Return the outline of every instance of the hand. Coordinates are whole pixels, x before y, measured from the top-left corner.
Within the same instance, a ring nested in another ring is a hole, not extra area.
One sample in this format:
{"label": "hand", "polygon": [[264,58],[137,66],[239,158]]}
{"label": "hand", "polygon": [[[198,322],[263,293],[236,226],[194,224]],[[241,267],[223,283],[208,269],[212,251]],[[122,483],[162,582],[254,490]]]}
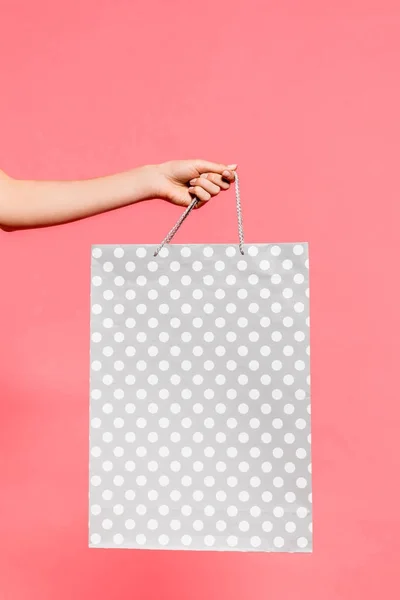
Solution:
{"label": "hand", "polygon": [[235,179],[234,172],[238,165],[226,165],[197,159],[195,160],[178,160],[166,162],[155,166],[153,185],[155,190],[155,197],[167,200],[179,206],[187,207],[196,195],[199,201],[194,208],[199,208],[223,190],[228,190]]}

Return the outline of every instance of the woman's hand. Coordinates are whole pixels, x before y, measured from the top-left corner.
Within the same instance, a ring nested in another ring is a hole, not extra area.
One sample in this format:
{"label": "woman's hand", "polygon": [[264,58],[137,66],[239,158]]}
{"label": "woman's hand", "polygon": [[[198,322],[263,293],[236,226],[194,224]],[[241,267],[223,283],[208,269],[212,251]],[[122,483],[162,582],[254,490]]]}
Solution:
{"label": "woman's hand", "polygon": [[11,230],[22,227],[31,227],[58,224],[78,219],[152,198],[162,198],[180,206],[188,206],[195,195],[199,200],[195,208],[203,205],[212,197],[229,188],[234,179],[234,172],[236,165],[225,165],[199,160],[177,160],[155,165],[148,165],[125,172],[89,180],[73,181],[41,181],[15,180],[0,171],[0,228]]}
{"label": "woman's hand", "polygon": [[226,165],[198,159],[192,160],[176,160],[163,163],[154,167],[153,175],[154,179],[152,183],[155,194],[155,197],[163,199],[179,206],[187,207],[196,195],[199,201],[194,208],[199,208],[222,191],[228,190],[235,177],[234,172],[238,165]]}

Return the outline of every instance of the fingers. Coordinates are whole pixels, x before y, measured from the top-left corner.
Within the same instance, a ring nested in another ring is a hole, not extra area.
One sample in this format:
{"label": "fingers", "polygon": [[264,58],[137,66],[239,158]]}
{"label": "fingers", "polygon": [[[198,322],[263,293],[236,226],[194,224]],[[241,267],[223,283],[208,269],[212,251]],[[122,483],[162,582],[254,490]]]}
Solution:
{"label": "fingers", "polygon": [[225,165],[213,162],[198,160],[193,162],[196,169],[202,175],[189,181],[190,186],[189,190],[190,194],[196,196],[199,201],[194,208],[199,208],[209,201],[212,197],[218,195],[221,190],[228,190],[231,184],[235,179],[235,172],[237,165]]}
{"label": "fingers", "polygon": [[194,166],[200,174],[205,173],[210,173],[208,172],[216,173],[222,175],[226,171],[232,171],[236,170],[237,166],[236,164],[232,165],[225,165],[220,163],[216,163],[199,159],[193,161]]}
{"label": "fingers", "polygon": [[234,181],[234,175],[231,171],[231,175],[230,177],[213,173],[209,173],[201,176],[206,178],[213,183],[223,190],[228,190],[230,187],[231,182]]}
{"label": "fingers", "polygon": [[193,179],[189,182],[192,187],[197,186],[201,187],[210,194],[210,197],[216,195],[220,192],[221,188],[208,178],[204,177],[206,176],[201,176],[201,177]]}
{"label": "fingers", "polygon": [[190,194],[194,195],[200,200],[204,202],[207,202],[212,196],[207,190],[202,187],[198,185],[191,187],[187,190],[191,193]]}

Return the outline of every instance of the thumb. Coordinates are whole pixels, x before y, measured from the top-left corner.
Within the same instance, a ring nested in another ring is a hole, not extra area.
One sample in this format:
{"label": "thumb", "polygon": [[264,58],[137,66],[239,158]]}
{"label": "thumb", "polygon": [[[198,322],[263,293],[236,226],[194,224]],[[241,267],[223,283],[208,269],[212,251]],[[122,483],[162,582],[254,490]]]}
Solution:
{"label": "thumb", "polygon": [[216,163],[199,159],[194,161],[194,165],[199,173],[215,173],[222,174],[226,170],[235,170],[237,167],[237,165],[227,165],[219,163]]}

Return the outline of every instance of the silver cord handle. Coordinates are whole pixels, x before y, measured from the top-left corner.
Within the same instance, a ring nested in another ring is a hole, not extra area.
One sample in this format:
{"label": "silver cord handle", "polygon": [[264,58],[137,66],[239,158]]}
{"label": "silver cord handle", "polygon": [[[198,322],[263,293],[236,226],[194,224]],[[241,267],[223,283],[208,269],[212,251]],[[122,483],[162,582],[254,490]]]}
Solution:
{"label": "silver cord handle", "polygon": [[[183,222],[198,202],[199,200],[196,196],[182,214],[172,229],[168,233],[154,252],[154,256],[157,256],[165,244],[169,243]],[[237,172],[234,172],[235,178],[235,188],[236,204],[238,224],[239,242],[239,248],[242,255],[244,254],[243,247],[244,242],[243,225],[241,203],[240,195],[239,180]]]}

